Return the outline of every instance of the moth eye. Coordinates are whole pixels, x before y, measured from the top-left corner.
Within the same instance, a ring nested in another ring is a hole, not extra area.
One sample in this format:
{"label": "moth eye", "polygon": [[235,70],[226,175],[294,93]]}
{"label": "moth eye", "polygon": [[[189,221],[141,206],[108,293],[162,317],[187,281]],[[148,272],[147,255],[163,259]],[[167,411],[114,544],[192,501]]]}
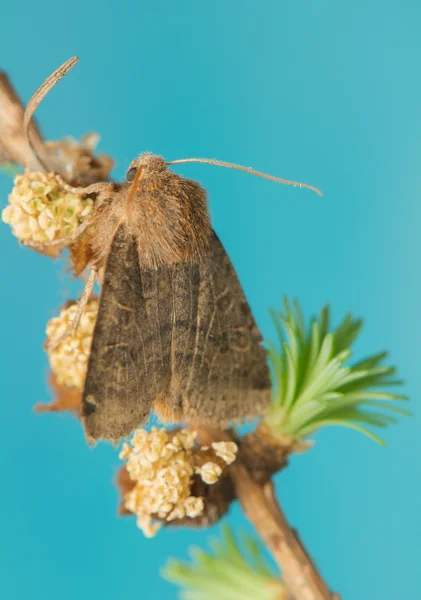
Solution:
{"label": "moth eye", "polygon": [[136,175],[137,171],[137,167],[133,167],[129,169],[126,175],[126,181],[129,182],[133,181]]}

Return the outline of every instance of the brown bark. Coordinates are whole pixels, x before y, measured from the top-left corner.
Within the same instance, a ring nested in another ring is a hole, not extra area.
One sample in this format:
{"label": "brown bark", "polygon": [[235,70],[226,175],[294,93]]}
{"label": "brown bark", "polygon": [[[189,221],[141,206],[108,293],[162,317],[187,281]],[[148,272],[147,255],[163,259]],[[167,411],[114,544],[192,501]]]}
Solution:
{"label": "brown bark", "polygon": [[261,486],[255,483],[250,477],[244,465],[234,463],[230,470],[236,492],[241,505],[245,513],[253,524],[282,571],[282,577],[288,589],[296,600],[333,600],[334,598],[308,554],[287,522],[283,513],[275,497],[272,482],[268,482]]}
{"label": "brown bark", "polygon": [[239,459],[245,464],[253,480],[259,484],[263,484],[270,480],[275,473],[287,466],[288,462],[288,456],[292,453],[303,452],[310,446],[302,442],[298,443],[290,437],[280,436],[275,437],[270,431],[266,425],[262,422],[253,431],[242,437],[239,441]]}
{"label": "brown bark", "polygon": [[[239,452],[239,457],[229,468],[229,472],[234,488],[235,494],[247,516],[254,526],[277,563],[281,571],[283,580],[295,600],[340,600],[340,596],[331,593],[299,539],[289,525],[275,497],[273,484],[266,476],[264,467],[256,470],[257,477],[248,470],[249,465],[244,460],[253,455],[252,449],[244,453]],[[254,433],[249,435],[250,448],[254,447],[258,449],[258,455],[264,458],[263,447],[270,447],[267,429],[259,426]],[[217,440],[227,440],[232,439],[228,432],[215,428],[197,428],[202,443],[210,443]],[[290,444],[288,453],[278,455],[282,458],[281,465],[285,464],[287,454],[293,450]],[[253,456],[252,466],[256,469],[256,463]],[[274,469],[274,463],[271,458],[269,464]]]}
{"label": "brown bark", "polygon": [[[24,166],[31,164],[34,160],[33,154],[25,138],[23,130],[23,120],[24,108],[18,96],[4,71],[0,73],[0,163],[11,162],[15,162]],[[43,138],[34,122],[31,126],[31,133],[32,137],[39,145],[43,145]]]}

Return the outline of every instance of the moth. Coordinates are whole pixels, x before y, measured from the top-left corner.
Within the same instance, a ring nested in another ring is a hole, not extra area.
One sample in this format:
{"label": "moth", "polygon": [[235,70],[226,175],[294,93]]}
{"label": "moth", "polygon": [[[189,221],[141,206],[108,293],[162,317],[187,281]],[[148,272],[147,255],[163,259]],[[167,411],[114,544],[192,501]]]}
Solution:
{"label": "moth", "polygon": [[[63,181],[63,188],[95,197],[95,209],[72,237],[50,242],[70,246],[80,271],[88,266],[91,272],[72,327],[76,327],[99,272],[101,276],[101,295],[83,393],[82,415],[87,439],[117,441],[145,422],[152,408],[164,422],[184,420],[192,424],[199,422],[223,424],[261,415],[270,401],[270,376],[260,333],[232,264],[211,224],[205,190],[197,183],[173,173],[169,165],[186,162],[203,162],[241,170],[285,183],[316,189],[311,186],[283,180],[240,166],[208,159],[185,159],[167,162],[160,156],[144,153],[130,164],[125,183],[95,183],[85,188],[72,188]],[[30,144],[30,122],[35,109],[46,94],[76,63],[77,57],[69,60],[50,76],[32,98],[25,113],[25,126]]]}

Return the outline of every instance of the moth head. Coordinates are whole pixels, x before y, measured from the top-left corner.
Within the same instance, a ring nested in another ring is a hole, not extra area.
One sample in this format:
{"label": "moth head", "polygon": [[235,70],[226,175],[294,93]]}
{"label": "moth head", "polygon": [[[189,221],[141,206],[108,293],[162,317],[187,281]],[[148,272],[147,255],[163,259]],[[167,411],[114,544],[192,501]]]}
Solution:
{"label": "moth head", "polygon": [[177,263],[192,263],[200,260],[208,248],[210,236],[212,232],[205,190],[198,183],[184,178],[174,173],[167,167],[168,163],[161,157],[146,153],[132,161],[128,170],[122,198],[125,202],[125,218],[130,231],[139,241],[138,249],[140,264],[147,268],[167,267]]}
{"label": "moth head", "polygon": [[154,155],[151,153],[144,153],[132,161],[126,174],[126,182],[133,182],[140,169],[141,171],[141,177],[157,175],[165,171],[167,167],[165,160],[160,156]]}

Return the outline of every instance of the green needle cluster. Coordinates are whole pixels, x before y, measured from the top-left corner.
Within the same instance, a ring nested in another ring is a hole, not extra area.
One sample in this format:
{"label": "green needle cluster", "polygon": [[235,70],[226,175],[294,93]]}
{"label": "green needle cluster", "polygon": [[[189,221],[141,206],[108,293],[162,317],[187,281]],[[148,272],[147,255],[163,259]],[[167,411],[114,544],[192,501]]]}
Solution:
{"label": "green needle cluster", "polygon": [[266,423],[273,433],[300,439],[307,437],[323,426],[338,425],[349,427],[361,432],[383,445],[384,441],[372,432],[369,428],[383,428],[397,421],[396,415],[411,415],[395,403],[408,399],[404,395],[391,393],[384,390],[403,383],[395,378],[395,368],[383,365],[387,353],[383,352],[356,363],[350,365],[351,347],[362,327],[362,321],[354,319],[349,313],[335,330],[331,327],[329,306],[324,307],[317,318],[313,318],[307,327],[298,302],[294,301],[292,306],[284,299],[284,311],[272,314],[278,337],[278,344],[270,344],[268,349],[273,375],[273,401],[265,418]]}
{"label": "green needle cluster", "polygon": [[170,581],[185,588],[180,592],[180,599],[185,600],[214,600],[218,598],[225,600],[254,600],[258,598],[262,600],[284,600],[288,597],[285,587],[266,564],[258,543],[252,538],[244,535],[238,544],[229,528],[226,525],[223,529],[223,540],[212,539],[210,543],[213,552],[209,553],[197,548],[191,549],[192,563],[187,563],[173,559],[169,561],[163,572],[163,576]]}

